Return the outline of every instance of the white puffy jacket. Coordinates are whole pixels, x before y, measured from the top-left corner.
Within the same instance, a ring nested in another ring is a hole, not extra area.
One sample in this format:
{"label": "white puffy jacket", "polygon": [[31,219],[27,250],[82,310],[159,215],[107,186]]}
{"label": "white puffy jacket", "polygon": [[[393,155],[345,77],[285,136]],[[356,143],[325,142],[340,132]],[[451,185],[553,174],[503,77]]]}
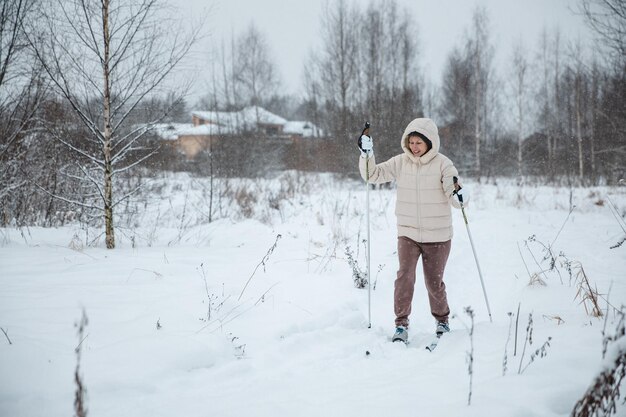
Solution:
{"label": "white puffy jacket", "polygon": [[[406,128],[401,141],[402,153],[380,164],[376,164],[374,156],[360,158],[359,166],[362,178],[366,180],[366,165],[369,171],[369,183],[381,183],[397,180],[397,197],[395,213],[397,217],[398,235],[408,237],[417,242],[443,242],[452,238],[453,230],[450,205],[460,209],[460,205],[453,193],[454,189],[453,178],[459,174],[450,159],[439,153],[440,141],[436,125],[430,118],[419,118],[410,122]],[[408,134],[415,131],[421,133],[432,142],[432,148],[421,157],[414,156],[408,146]]]}

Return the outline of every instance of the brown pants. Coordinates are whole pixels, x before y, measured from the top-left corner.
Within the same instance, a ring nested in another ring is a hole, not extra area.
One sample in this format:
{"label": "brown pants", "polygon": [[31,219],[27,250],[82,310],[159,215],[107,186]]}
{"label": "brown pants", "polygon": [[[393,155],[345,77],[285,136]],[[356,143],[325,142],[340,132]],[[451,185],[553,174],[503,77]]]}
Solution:
{"label": "brown pants", "polygon": [[395,285],[394,298],[395,322],[396,326],[408,326],[416,278],[416,266],[420,256],[422,257],[425,284],[428,292],[431,313],[437,321],[447,322],[450,313],[443,278],[444,271],[451,247],[451,241],[430,243],[419,243],[401,235],[398,239],[398,246],[399,268]]}

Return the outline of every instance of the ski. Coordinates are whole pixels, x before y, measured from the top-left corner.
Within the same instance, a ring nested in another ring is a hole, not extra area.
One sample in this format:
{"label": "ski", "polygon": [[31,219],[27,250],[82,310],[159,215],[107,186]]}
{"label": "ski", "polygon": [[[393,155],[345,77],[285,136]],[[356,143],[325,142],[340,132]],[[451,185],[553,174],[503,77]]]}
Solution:
{"label": "ski", "polygon": [[425,349],[431,352],[435,350],[438,345],[439,341],[440,340],[443,333],[437,333],[435,338],[425,347]]}

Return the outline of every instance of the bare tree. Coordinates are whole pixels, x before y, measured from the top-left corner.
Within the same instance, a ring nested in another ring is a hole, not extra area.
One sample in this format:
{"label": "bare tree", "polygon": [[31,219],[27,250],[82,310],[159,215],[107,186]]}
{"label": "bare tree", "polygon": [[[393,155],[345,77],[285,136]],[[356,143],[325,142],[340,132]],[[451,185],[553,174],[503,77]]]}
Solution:
{"label": "bare tree", "polygon": [[562,75],[561,54],[561,32],[558,29],[554,34],[552,45],[553,64],[554,68],[553,75],[553,81],[552,85],[554,90],[553,93],[555,114],[553,126],[552,156],[556,159],[556,156],[560,146],[559,137],[562,137],[564,132],[563,117],[563,109],[560,84]]}
{"label": "bare tree", "polygon": [[583,101],[586,95],[586,80],[585,71],[582,54],[583,54],[581,42],[579,41],[572,46],[571,57],[573,62],[574,84],[574,102],[575,134],[577,143],[578,155],[578,177],[582,183],[585,174],[584,167],[583,136],[585,105]]}
{"label": "bare tree", "polygon": [[475,169],[476,176],[480,178],[482,173],[481,162],[481,142],[483,141],[486,128],[486,117],[488,104],[486,99],[493,56],[493,49],[490,44],[489,35],[489,19],[487,11],[484,7],[477,6],[473,13],[471,30],[469,40],[467,46],[467,52],[472,64],[472,80],[474,92],[474,107],[473,111],[474,119]]}
{"label": "bare tree", "polygon": [[390,157],[399,151],[397,142],[398,130],[403,128],[412,118],[423,116],[420,71],[417,63],[419,58],[418,41],[419,30],[407,9],[400,9],[398,0],[375,0],[370,2],[364,11],[358,8],[358,3],[342,0],[332,3],[327,1],[321,17],[321,48],[310,54],[304,69],[309,117],[321,125],[329,135],[336,140],[327,144],[329,154],[327,159],[334,159],[336,168],[340,171],[352,170],[353,148],[346,146],[345,138],[354,135],[366,120],[370,121],[378,137],[377,154],[381,160]]}
{"label": "bare tree", "polygon": [[[226,47],[224,39],[220,45],[212,50],[211,82],[207,86],[207,93],[203,99],[204,105],[213,110],[225,110],[229,111],[238,110],[245,106],[256,106],[256,121],[259,122],[259,106],[267,107],[276,97],[276,92],[279,85],[279,78],[276,64],[272,59],[269,46],[264,35],[253,22],[246,29],[236,37],[233,33],[230,43],[230,50]],[[245,121],[237,120],[235,124],[242,127]],[[217,112],[216,117],[221,116]]]}
{"label": "bare tree", "polygon": [[591,122],[591,135],[595,138],[603,137],[602,141],[592,141],[591,168],[592,174],[596,176],[596,167],[611,182],[623,177],[626,171],[623,163],[626,152],[625,140],[626,134],[626,109],[624,105],[626,98],[626,4],[623,0],[579,0],[578,10],[583,16],[587,24],[598,37],[598,46],[594,51],[603,55],[601,60],[605,67],[612,66],[608,71],[605,70],[600,84],[597,65],[593,65],[591,72],[591,97],[592,101]]}
{"label": "bare tree", "polygon": [[[181,30],[161,13],[159,0],[58,0],[50,2],[37,23],[44,29],[31,28],[30,43],[39,61],[44,68],[56,92],[67,101],[88,133],[82,141],[71,142],[61,135],[57,135],[57,139],[78,155],[81,176],[96,190],[98,198],[94,204],[74,200],[70,202],[102,211],[104,215],[106,246],[111,249],[115,247],[114,223],[114,207],[131,195],[132,191],[116,198],[114,194],[114,177],[128,171],[142,163],[151,153],[136,157],[135,151],[141,150],[139,140],[146,131],[145,126],[130,126],[129,116],[145,99],[156,92],[189,51],[198,36],[197,28]],[[154,123],[164,115],[154,115]]]}
{"label": "bare tree", "polygon": [[20,54],[25,48],[22,29],[24,21],[28,13],[32,10],[33,2],[26,0],[4,0],[0,6],[0,86],[4,86],[10,81],[14,81],[17,76],[17,71],[14,71],[14,62],[20,59]]}
{"label": "bare tree", "polygon": [[596,57],[594,56],[591,64],[590,73],[590,86],[588,95],[589,101],[589,110],[587,113],[587,123],[589,127],[589,135],[590,171],[594,182],[596,181],[598,172],[597,170],[596,155],[597,125],[601,116],[601,113],[599,109],[601,98],[601,82],[602,74]]}
{"label": "bare tree", "polygon": [[521,38],[513,47],[511,62],[512,66],[512,75],[513,91],[515,100],[516,114],[517,146],[517,166],[518,184],[521,183],[523,176],[523,144],[526,134],[527,102],[529,91],[529,65],[525,49]]}
{"label": "bare tree", "polygon": [[361,33],[358,38],[359,42],[360,64],[358,68],[363,74],[360,78],[365,83],[357,89],[367,94],[359,100],[363,116],[377,127],[377,134],[380,138],[378,152],[383,158],[390,157],[398,152],[397,131],[412,119],[422,115],[421,94],[419,79],[419,70],[416,62],[419,57],[417,43],[419,29],[413,22],[408,10],[399,8],[396,0],[384,0],[370,3],[364,17],[368,24],[361,26]]}
{"label": "bare tree", "polygon": [[[234,78],[234,69],[230,72],[228,68],[225,44],[222,41],[221,50],[221,66],[223,86],[223,101],[226,109],[230,109],[234,107],[238,100],[236,93],[236,87],[233,78]],[[218,106],[218,99],[216,95],[214,95],[215,106]],[[234,41],[230,43],[234,51]],[[233,68],[232,61],[231,63],[231,69]],[[228,77],[231,73],[233,77]]]}
{"label": "bare tree", "polygon": [[34,0],[3,0],[0,4],[0,210],[3,214],[0,224],[6,224],[19,210],[19,202],[26,199],[26,193],[18,195],[18,190],[23,190],[29,179],[29,175],[24,172],[29,166],[26,156],[28,149],[26,139],[35,129],[34,119],[46,93],[46,84],[42,77],[41,67],[32,60],[28,50],[23,27],[25,22],[33,18],[36,4]]}
{"label": "bare tree", "polygon": [[350,9],[346,0],[339,0],[333,4],[332,9],[329,3],[325,4],[321,22],[321,34],[323,45],[321,55],[317,59],[317,68],[320,79],[319,85],[322,89],[323,99],[327,107],[333,108],[332,113],[339,122],[334,124],[335,130],[333,134],[337,137],[344,137],[353,131],[349,127],[349,115],[353,102],[355,85],[358,69],[357,65],[358,51],[357,33],[358,11]]}
{"label": "bare tree", "polygon": [[305,95],[305,99],[306,113],[316,126],[323,126],[322,119],[321,105],[322,99],[321,92],[321,88],[318,78],[317,80],[316,65],[316,57],[311,54],[306,59],[303,72]]}
{"label": "bare tree", "polygon": [[[360,110],[373,125],[380,128],[386,120],[383,110],[385,105],[385,89],[386,85],[385,78],[389,64],[387,49],[387,27],[386,10],[382,7],[382,3],[378,4],[371,2],[367,9],[363,20],[367,22],[367,25],[360,26],[361,33],[358,37],[361,41],[359,47],[359,60],[361,64],[357,69],[361,76],[357,77],[359,83],[357,90],[359,104],[364,107]],[[395,1],[391,12],[395,15]]]}
{"label": "bare tree", "polygon": [[[493,48],[490,43],[489,36],[489,20],[485,8],[477,7],[474,11],[471,25],[467,32],[467,37],[464,45],[455,47],[450,53],[444,71],[442,90],[441,113],[449,129],[449,134],[453,139],[450,144],[452,151],[448,151],[451,157],[457,158],[464,156],[458,161],[459,168],[472,172],[479,178],[482,174],[481,161],[481,145],[487,139],[494,93],[491,92],[492,87],[492,70]],[[442,146],[448,146],[445,135],[442,139]],[[473,145],[470,150],[470,141]]]}
{"label": "bare tree", "polygon": [[[563,61],[562,40],[561,32],[558,28],[549,33],[545,27],[539,38],[536,65],[539,73],[536,77],[538,84],[536,103],[538,103],[535,119],[538,132],[545,137],[545,144],[541,148],[546,152],[547,160],[541,172],[545,173],[549,181],[556,180],[557,176],[567,172],[568,143],[565,139],[568,135],[565,130],[568,125],[568,105],[569,100],[566,79],[567,68]],[[534,158],[537,163],[543,163],[537,154]]]}
{"label": "bare tree", "polygon": [[380,157],[387,158],[398,152],[397,131],[410,120],[421,115],[421,93],[419,83],[419,73],[416,62],[418,55],[417,41],[419,28],[412,23],[408,9],[400,10],[396,0],[383,0],[376,2],[371,2],[365,12],[362,20],[369,23],[359,26],[359,35],[357,39],[357,49],[359,56],[359,64],[357,68],[356,102],[353,110],[356,116],[369,121],[376,127],[377,137],[379,138],[377,152]]}
{"label": "bare tree", "polygon": [[[472,124],[472,108],[471,97],[472,93],[471,70],[471,64],[466,56],[460,48],[455,47],[448,55],[446,64],[443,73],[440,107],[439,111],[443,119],[443,123],[448,126],[449,134],[454,140],[447,141],[446,135],[442,136],[442,147],[446,147],[449,155],[455,159],[468,151],[468,144],[471,134],[469,129]],[[458,160],[459,168],[467,168],[466,163],[467,158]]]}
{"label": "bare tree", "polygon": [[578,7],[578,11],[583,15],[588,26],[598,35],[602,45],[609,48],[612,56],[617,65],[617,68],[621,71],[625,63],[626,55],[626,3],[622,0],[580,0]]}
{"label": "bare tree", "polygon": [[0,161],[7,162],[5,158],[9,157],[10,150],[24,131],[32,117],[42,96],[37,93],[37,84],[41,81],[37,67],[27,63],[28,59],[23,29],[24,22],[32,13],[34,0],[5,0],[0,6]]}
{"label": "bare tree", "polygon": [[278,82],[278,77],[276,67],[274,62],[271,58],[268,44],[264,36],[252,22],[245,32],[241,34],[236,43],[237,48],[234,55],[235,80],[238,87],[237,89],[243,97],[244,103],[257,106],[257,123],[259,118],[258,112],[258,108],[264,100],[268,99],[275,93]]}
{"label": "bare tree", "polygon": [[551,79],[551,73],[554,68],[550,63],[550,47],[548,30],[544,27],[540,35],[537,55],[536,64],[541,74],[540,78],[540,85],[537,91],[537,100],[538,104],[536,117],[538,130],[544,133],[546,137],[547,171],[548,176],[552,178],[554,174],[554,160],[552,143],[553,137],[552,129],[554,117],[554,109],[552,96]]}

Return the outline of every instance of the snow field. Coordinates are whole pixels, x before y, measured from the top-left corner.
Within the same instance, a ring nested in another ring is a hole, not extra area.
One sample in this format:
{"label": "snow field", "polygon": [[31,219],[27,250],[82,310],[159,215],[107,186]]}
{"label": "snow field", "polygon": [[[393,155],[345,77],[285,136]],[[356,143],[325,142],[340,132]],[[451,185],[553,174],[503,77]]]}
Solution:
{"label": "snow field", "polygon": [[[365,189],[361,183],[338,181],[329,176],[306,176],[258,183],[251,218],[246,219],[234,201],[221,200],[224,213],[235,213],[209,224],[205,223],[206,183],[180,175],[164,179],[164,194],[150,196],[145,212],[133,221],[139,225],[120,237],[118,248],[110,252],[100,247],[69,248],[84,233],[77,225],[56,229],[2,230],[0,252],[0,326],[7,331],[13,345],[0,338],[0,416],[71,415],[74,392],[75,349],[79,342],[75,327],[84,309],[89,321],[83,336],[80,369],[86,389],[89,416],[381,416],[567,416],[602,366],[602,321],[587,315],[565,268],[545,273],[546,286],[530,285],[525,263],[532,274],[548,267],[537,242],[525,242],[531,236],[580,263],[594,286],[617,308],[626,300],[626,261],[624,246],[610,250],[624,235],[607,207],[596,204],[608,193],[621,211],[626,207],[625,188],[573,189],[570,199],[576,207],[569,216],[570,189],[528,186],[520,190],[505,181],[479,184],[465,181],[472,194],[467,212],[485,281],[493,318],[490,323],[461,212],[454,212],[455,238],[445,274],[453,327],[432,354],[424,349],[434,332],[419,264],[408,347],[388,342],[393,330],[393,282],[397,268],[394,190],[371,190],[372,277],[377,281],[372,296],[372,329],[367,329],[367,291],[354,288],[344,249],[349,245],[361,268],[365,270]],[[518,374],[529,313],[533,314],[533,345],[526,348],[522,369],[532,353],[551,337],[546,357],[537,358]],[[472,405],[467,405],[469,390],[468,362],[470,318],[463,312],[466,305],[474,309]],[[520,303],[517,356],[513,356],[514,328],[509,334],[509,312],[515,313]],[[503,359],[508,335],[508,369],[503,377]],[[280,195],[289,196],[270,209],[267,201]],[[614,316],[610,315],[606,327],[610,331]]]}

